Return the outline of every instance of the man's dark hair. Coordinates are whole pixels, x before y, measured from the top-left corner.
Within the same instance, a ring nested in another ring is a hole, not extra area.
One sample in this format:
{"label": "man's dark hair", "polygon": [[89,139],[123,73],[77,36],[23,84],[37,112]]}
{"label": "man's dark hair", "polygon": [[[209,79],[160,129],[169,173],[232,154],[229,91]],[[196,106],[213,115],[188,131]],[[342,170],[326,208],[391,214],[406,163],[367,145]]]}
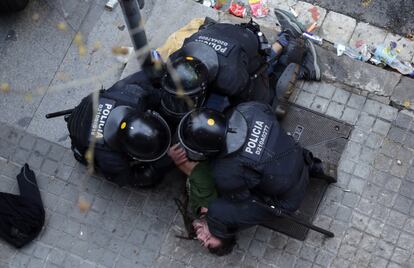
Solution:
{"label": "man's dark hair", "polygon": [[222,242],[221,246],[213,248],[208,248],[209,252],[218,256],[223,256],[231,253],[233,249],[236,244],[236,238],[235,236],[231,236],[233,237],[222,239],[224,238],[220,238],[221,242]]}

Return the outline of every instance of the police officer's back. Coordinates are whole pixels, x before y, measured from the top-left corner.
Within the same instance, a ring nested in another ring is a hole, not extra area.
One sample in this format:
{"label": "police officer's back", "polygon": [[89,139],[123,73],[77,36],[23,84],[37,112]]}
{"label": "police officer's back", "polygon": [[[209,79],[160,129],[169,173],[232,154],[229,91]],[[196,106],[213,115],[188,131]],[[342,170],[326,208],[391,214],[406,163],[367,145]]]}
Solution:
{"label": "police officer's back", "polygon": [[170,164],[170,160],[165,154],[170,144],[171,137],[170,130],[166,122],[156,111],[159,106],[159,91],[154,89],[143,73],[141,72],[121,80],[108,89],[99,91],[98,103],[94,104],[94,97],[93,93],[84,98],[67,119],[67,124],[72,144],[72,149],[77,160],[84,164],[93,163],[95,169],[103,175],[121,186],[127,184],[139,186],[149,186],[158,182]]}

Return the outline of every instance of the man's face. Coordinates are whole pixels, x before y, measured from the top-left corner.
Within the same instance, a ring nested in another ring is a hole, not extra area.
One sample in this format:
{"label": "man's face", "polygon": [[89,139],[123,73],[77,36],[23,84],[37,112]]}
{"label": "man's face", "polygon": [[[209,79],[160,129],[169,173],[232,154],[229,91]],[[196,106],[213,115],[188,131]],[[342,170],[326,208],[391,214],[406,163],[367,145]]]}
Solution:
{"label": "man's face", "polygon": [[210,233],[207,223],[205,219],[199,219],[193,221],[193,226],[196,232],[197,238],[201,243],[202,246],[206,248],[214,248],[218,247],[222,245],[222,241],[221,240]]}

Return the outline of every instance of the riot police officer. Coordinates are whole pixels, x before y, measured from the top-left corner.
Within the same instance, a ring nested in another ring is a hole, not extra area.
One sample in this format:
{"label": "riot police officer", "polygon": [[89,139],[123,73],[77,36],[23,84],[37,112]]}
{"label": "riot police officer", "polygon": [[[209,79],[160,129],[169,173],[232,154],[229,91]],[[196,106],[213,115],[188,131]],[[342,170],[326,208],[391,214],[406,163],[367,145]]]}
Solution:
{"label": "riot police officer", "polygon": [[95,169],[104,176],[121,186],[125,185],[138,186],[151,186],[159,182],[172,162],[166,154],[171,142],[171,133],[168,124],[157,111],[159,104],[159,91],[153,88],[143,72],[138,72],[118,82],[108,89],[99,91],[98,102],[94,104],[93,93],[84,98],[81,102],[66,119],[75,158],[83,164],[92,163]]}
{"label": "riot police officer", "polygon": [[[300,23],[287,12],[278,9],[274,10],[283,29],[277,42],[270,45],[257,24],[252,21],[236,25],[225,23],[218,23],[208,20],[200,27],[199,31],[184,40],[184,45],[170,56],[171,65],[163,80],[163,87],[168,89],[163,98],[171,99],[174,95],[179,97],[184,95],[192,99],[196,98],[199,103],[203,102],[205,107],[212,107],[218,110],[223,108],[218,106],[233,106],[244,101],[257,101],[277,107],[277,99],[287,99],[292,91],[297,78],[311,80],[320,80],[320,74],[316,52],[311,42],[301,39],[302,29]],[[188,89],[184,82],[179,90],[174,86],[169,86],[172,73],[176,80],[186,80],[190,77],[199,83],[199,88],[203,88],[207,85],[207,90],[194,91],[194,82]],[[180,109],[176,106],[169,105],[169,101],[162,101],[162,108],[172,113],[177,112],[181,118],[185,113],[184,108]],[[185,73],[179,72],[174,75],[174,70],[183,69],[184,65],[188,69],[198,66],[191,72],[193,76],[188,76],[189,71]],[[189,64],[196,59],[197,65]],[[208,70],[206,76],[204,70]],[[191,106],[185,110],[191,110]]]}
{"label": "riot police officer", "polygon": [[[237,231],[254,225],[266,223],[282,212],[291,213],[298,209],[304,197],[309,178],[310,171],[316,175],[323,172],[316,163],[320,164],[320,160],[313,158],[312,154],[297,144],[292,137],[286,134],[275,118],[270,106],[256,102],[248,102],[240,104],[225,114],[206,108],[194,110],[186,115],[180,122],[178,130],[181,149],[172,148],[176,151],[170,152],[170,156],[181,169],[192,177],[202,175],[192,174],[198,165],[198,161],[208,159],[215,185],[219,194],[219,198],[209,202],[208,208],[200,208],[207,212],[206,217],[194,222],[198,238],[203,244],[213,252],[220,254],[228,253],[234,243],[235,235]],[[275,207],[272,213],[257,204],[257,201]],[[215,192],[211,189],[206,189],[200,196],[209,196],[208,192]]]}

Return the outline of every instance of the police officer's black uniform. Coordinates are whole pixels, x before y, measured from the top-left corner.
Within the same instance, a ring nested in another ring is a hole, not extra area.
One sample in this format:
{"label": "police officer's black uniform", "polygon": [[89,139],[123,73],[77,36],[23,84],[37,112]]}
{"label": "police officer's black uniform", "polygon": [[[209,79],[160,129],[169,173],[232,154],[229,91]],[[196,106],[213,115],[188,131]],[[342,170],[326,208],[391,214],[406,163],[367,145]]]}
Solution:
{"label": "police officer's black uniform", "polygon": [[128,184],[135,186],[149,186],[155,184],[161,179],[171,163],[167,155],[156,161],[144,163],[140,161],[136,161],[122,150],[109,146],[105,137],[107,132],[116,130],[119,126],[115,125],[105,129],[108,120],[117,108],[128,106],[135,110],[135,113],[142,113],[148,110],[156,111],[159,107],[160,96],[160,92],[153,88],[143,72],[138,72],[118,82],[107,90],[101,90],[99,93],[99,106],[94,120],[92,120],[93,106],[92,94],[84,98],[67,119],[67,124],[72,144],[72,148],[75,158],[83,164],[87,163],[85,156],[87,150],[93,137],[96,137],[94,156],[94,166],[96,170],[107,178],[122,186]]}
{"label": "police officer's black uniform", "polygon": [[[219,155],[212,155],[211,164],[213,176],[220,198],[211,202],[208,209],[207,220],[211,233],[220,238],[229,238],[238,230],[259,224],[263,224],[273,219],[275,215],[252,201],[254,200],[271,205],[288,213],[298,209],[305,193],[309,178],[309,167],[312,163],[313,158],[309,152],[299,146],[280,126],[271,110],[270,106],[256,102],[247,102],[238,105],[230,112],[226,124],[216,115],[214,111],[206,112],[204,117],[200,115],[184,117],[179,127],[181,142],[187,150],[187,154],[191,159],[193,155],[189,149],[196,151],[214,152],[215,144],[219,144]],[[204,144],[195,141],[200,139],[191,135],[199,132],[198,137],[204,133]],[[207,149],[210,140],[212,146]]]}
{"label": "police officer's black uniform", "polygon": [[206,22],[197,32],[185,40],[182,48],[174,53],[170,57],[171,61],[183,56],[194,56],[206,64],[209,70],[209,82],[208,91],[224,96],[228,97],[232,105],[237,104],[243,101],[257,101],[265,103],[271,103],[275,95],[274,90],[269,88],[269,75],[267,72],[267,58],[270,54],[270,46],[257,24],[251,23],[236,25],[225,23]]}

